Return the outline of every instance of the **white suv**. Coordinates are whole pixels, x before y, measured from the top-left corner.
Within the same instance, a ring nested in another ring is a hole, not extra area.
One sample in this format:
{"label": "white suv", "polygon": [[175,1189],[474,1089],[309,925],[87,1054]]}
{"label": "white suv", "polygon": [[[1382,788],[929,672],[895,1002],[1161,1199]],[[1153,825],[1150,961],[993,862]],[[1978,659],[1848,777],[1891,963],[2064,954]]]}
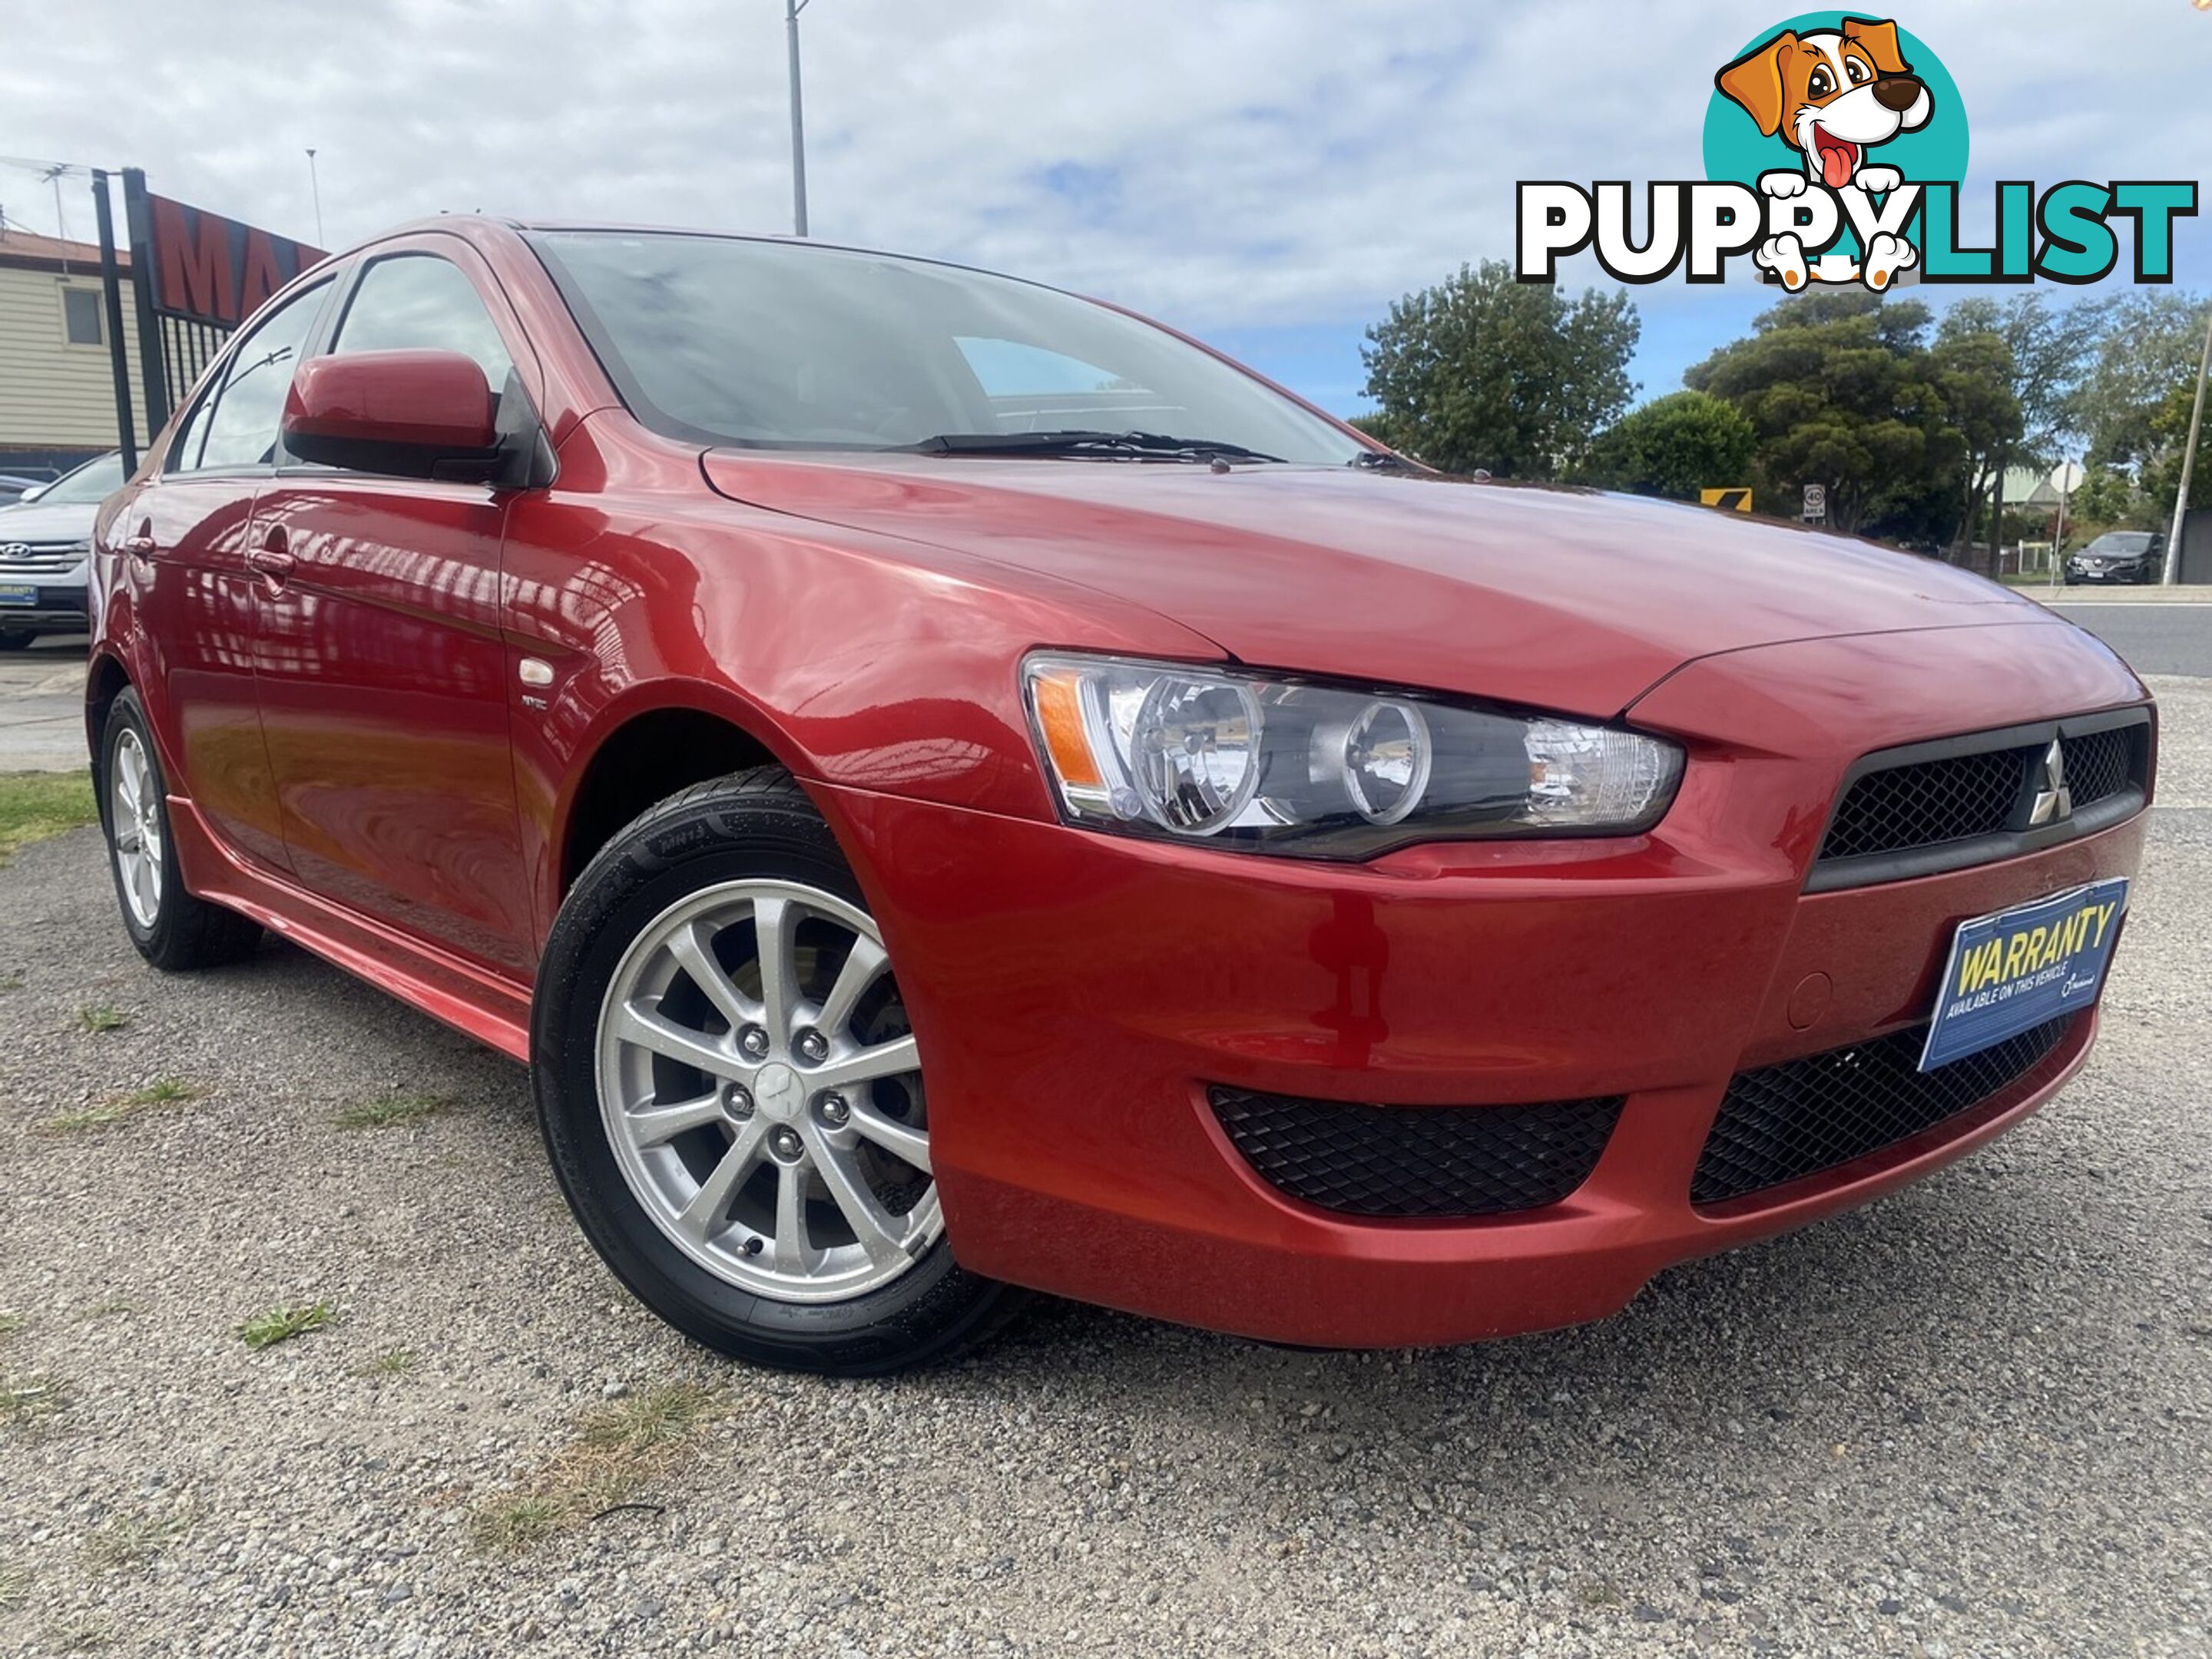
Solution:
{"label": "white suv", "polygon": [[94,521],[101,502],[122,485],[124,478],[119,453],[114,452],[86,463],[13,504],[0,507],[0,650],[22,649],[41,634],[82,633],[89,628],[88,564]]}

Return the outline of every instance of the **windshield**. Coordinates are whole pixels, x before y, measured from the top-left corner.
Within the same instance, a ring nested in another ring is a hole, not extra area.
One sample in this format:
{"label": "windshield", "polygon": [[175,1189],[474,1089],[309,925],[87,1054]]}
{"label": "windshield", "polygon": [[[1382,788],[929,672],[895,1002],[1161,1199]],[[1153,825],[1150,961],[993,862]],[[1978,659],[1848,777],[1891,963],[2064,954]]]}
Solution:
{"label": "windshield", "polygon": [[2153,538],[2152,532],[2108,532],[2097,538],[2091,543],[2087,550],[2106,554],[2122,555],[2134,555],[2144,553],[2149,549]]}
{"label": "windshield", "polygon": [[917,260],[795,244],[689,234],[559,231],[531,237],[634,415],[669,436],[749,447],[880,450],[908,447],[947,435],[1133,431],[1240,447],[1267,458],[1340,465],[1364,453],[1355,441],[1254,379],[1160,329],[1104,307],[1032,283]]}
{"label": "windshield", "polygon": [[119,453],[112,453],[86,463],[61,477],[38,495],[35,504],[99,504],[121,487],[125,481]]}

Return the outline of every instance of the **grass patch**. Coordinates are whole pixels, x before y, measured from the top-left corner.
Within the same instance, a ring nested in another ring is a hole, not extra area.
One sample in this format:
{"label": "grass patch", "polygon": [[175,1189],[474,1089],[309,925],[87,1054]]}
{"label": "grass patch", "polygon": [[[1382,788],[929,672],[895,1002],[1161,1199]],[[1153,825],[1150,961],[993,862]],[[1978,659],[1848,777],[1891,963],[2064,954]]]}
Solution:
{"label": "grass patch", "polygon": [[91,1534],[84,1547],[85,1559],[95,1570],[104,1571],[142,1569],[182,1540],[191,1527],[190,1516],[173,1514],[166,1516],[121,1516],[104,1523]]}
{"label": "grass patch", "polygon": [[392,1349],[357,1368],[356,1375],[368,1378],[396,1378],[410,1375],[418,1368],[418,1356],[410,1349]]}
{"label": "grass patch", "polygon": [[258,1351],[326,1328],[335,1322],[337,1310],[327,1300],[307,1304],[274,1307],[248,1319],[238,1327],[235,1333],[249,1349]]}
{"label": "grass patch", "polygon": [[167,1078],[76,1112],[41,1121],[33,1126],[38,1131],[51,1133],[80,1133],[113,1125],[146,1110],[199,1099],[204,1091],[175,1078]]}
{"label": "grass patch", "polygon": [[21,1330],[27,1323],[26,1316],[15,1313],[0,1313],[0,1340],[11,1337]]}
{"label": "grass patch", "polygon": [[71,1403],[74,1390],[65,1380],[48,1376],[36,1376],[0,1382],[0,1425],[27,1426],[52,1417]]}
{"label": "grass patch", "polygon": [[0,973],[0,992],[9,992],[21,989],[26,981],[22,970],[9,970]]}
{"label": "grass patch", "polygon": [[442,1112],[453,1103],[449,1097],[427,1094],[392,1093],[350,1106],[339,1113],[335,1121],[340,1129],[356,1130],[389,1127],[420,1121]]}
{"label": "grass patch", "polygon": [[80,1007],[78,1018],[81,1026],[88,1034],[103,1034],[119,1030],[128,1024],[128,1017],[123,1011],[108,1005],[87,1005]]}
{"label": "grass patch", "polygon": [[97,810],[90,779],[86,773],[0,773],[0,867],[5,867],[20,848],[97,822]]}
{"label": "grass patch", "polygon": [[666,1468],[685,1439],[721,1409],[725,1398],[697,1384],[680,1383],[662,1386],[593,1412],[581,1421],[575,1441],[550,1457],[517,1489],[478,1504],[470,1514],[470,1534],[479,1547],[495,1553],[514,1553],[586,1522],[609,1508],[635,1501]]}
{"label": "grass patch", "polygon": [[11,1565],[0,1565],[0,1613],[15,1612],[27,1605],[29,1595],[29,1578],[22,1571]]}

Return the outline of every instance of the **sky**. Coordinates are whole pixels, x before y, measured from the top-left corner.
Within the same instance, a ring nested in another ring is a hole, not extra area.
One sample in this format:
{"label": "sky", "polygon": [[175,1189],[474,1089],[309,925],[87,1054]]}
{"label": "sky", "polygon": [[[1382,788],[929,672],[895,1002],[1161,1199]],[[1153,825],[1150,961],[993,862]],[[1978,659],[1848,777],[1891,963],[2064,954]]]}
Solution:
{"label": "sky", "polygon": [[[1715,70],[1793,9],[1764,4],[1547,0],[811,0],[802,20],[811,228],[815,237],[975,263],[1116,300],[1200,335],[1340,413],[1364,408],[1359,340],[1396,297],[1485,258],[1511,258],[1516,180],[1702,177],[1698,137]],[[325,246],[336,250],[400,222],[449,210],[787,232],[792,221],[782,0],[0,0],[0,212],[38,231],[57,228],[53,187],[19,161],[144,167],[155,191],[312,242],[318,233],[306,149],[316,148]],[[1919,0],[1897,20],[1939,53],[1958,82],[1972,131],[1966,228],[1986,227],[1994,179],[2203,179],[2212,149],[2212,12],[2179,0]],[[1668,283],[1632,290],[1644,330],[1632,371],[1642,398],[1662,394],[1772,301],[1747,268],[1718,289]],[[2181,285],[2212,283],[2212,203],[2178,243]],[[64,229],[90,240],[94,222],[86,179],[64,176]],[[1585,258],[1562,268],[1569,289],[1605,279]]]}

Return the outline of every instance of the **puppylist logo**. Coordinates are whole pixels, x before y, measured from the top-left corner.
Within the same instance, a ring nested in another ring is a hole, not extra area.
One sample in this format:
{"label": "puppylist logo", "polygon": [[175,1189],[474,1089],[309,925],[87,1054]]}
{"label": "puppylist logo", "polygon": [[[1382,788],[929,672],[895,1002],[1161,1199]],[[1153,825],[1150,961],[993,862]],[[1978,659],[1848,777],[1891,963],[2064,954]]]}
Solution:
{"label": "puppylist logo", "polygon": [[1688,283],[1721,283],[1728,259],[1748,256],[1766,279],[1796,293],[1816,283],[1887,289],[1911,271],[1929,283],[2098,283],[2119,266],[2124,229],[2136,283],[2171,283],[2174,221],[2198,212],[2195,180],[2034,183],[2007,180],[1995,185],[1995,234],[1989,246],[1966,245],[1960,232],[1960,197],[1968,160],[1967,118],[1954,80],[1926,44],[1891,21],[1820,11],[1800,15],[1761,33],[1716,70],[1704,125],[1704,181],[1651,181],[1644,186],[1643,240],[1635,240],[1629,182],[1524,181],[1518,185],[1516,273],[1522,282],[1554,283],[1559,260],[1590,248],[1606,273],[1622,283],[1654,283],[1681,271]]}

